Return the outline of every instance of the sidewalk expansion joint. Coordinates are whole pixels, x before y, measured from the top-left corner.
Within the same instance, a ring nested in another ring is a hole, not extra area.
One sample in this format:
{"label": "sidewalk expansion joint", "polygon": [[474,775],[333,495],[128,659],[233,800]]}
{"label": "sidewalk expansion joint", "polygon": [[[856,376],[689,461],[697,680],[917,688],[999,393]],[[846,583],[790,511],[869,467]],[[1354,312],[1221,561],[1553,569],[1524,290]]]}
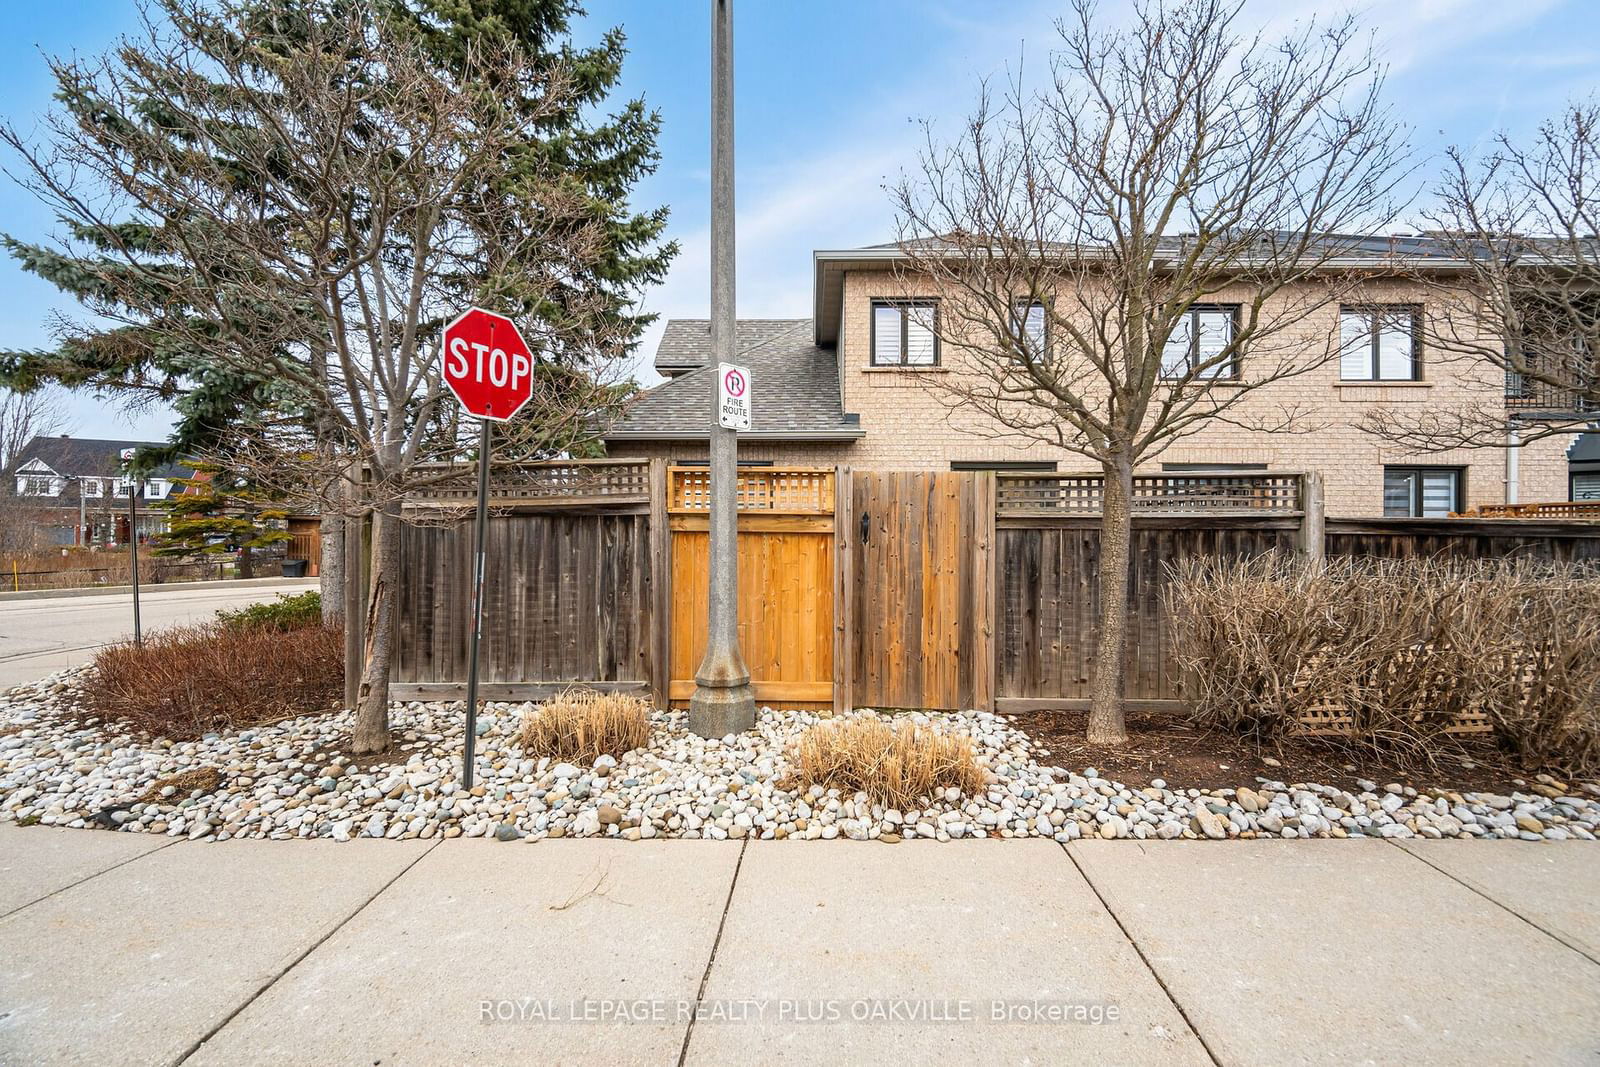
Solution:
{"label": "sidewalk expansion joint", "polygon": [[1582,956],[1590,962],[1600,965],[1600,959],[1581,946],[1574,943],[1561,934],[1543,926],[1492,896],[1482,889],[1403,845],[1401,841],[1388,838],[1389,843],[1405,854],[1426,865],[1543,934]]}
{"label": "sidewalk expansion joint", "polygon": [[1061,842],[1061,849],[1086,883],[1167,998],[1201,1046],[1212,1063],[1220,1067],[1222,1062],[1210,1046],[1205,1037],[1137,941],[1074,855],[1067,842]]}
{"label": "sidewalk expansion joint", "polygon": [[[4,921],[33,906],[110,872],[141,859],[155,854],[180,842],[182,838],[174,837],[156,847],[129,857],[102,869],[89,874],[71,883],[18,906],[0,916],[0,921]],[[121,831],[90,831],[79,829],[72,829],[63,832],[74,833],[94,832],[109,833]]]}
{"label": "sidewalk expansion joint", "polygon": [[442,839],[437,839],[402,868],[348,914],[287,964],[272,975],[231,1012],[187,1048],[173,1063],[174,1067],[183,1064],[202,1047],[287,974],[335,935],[430,853],[441,843]]}
{"label": "sidewalk expansion joint", "polygon": [[677,1063],[678,1067],[683,1067],[686,1062],[696,1018],[704,999],[718,951],[745,854],[749,841],[748,837],[742,841],[735,867],[730,883],[711,950],[697,990],[694,1009],[689,1018]]}

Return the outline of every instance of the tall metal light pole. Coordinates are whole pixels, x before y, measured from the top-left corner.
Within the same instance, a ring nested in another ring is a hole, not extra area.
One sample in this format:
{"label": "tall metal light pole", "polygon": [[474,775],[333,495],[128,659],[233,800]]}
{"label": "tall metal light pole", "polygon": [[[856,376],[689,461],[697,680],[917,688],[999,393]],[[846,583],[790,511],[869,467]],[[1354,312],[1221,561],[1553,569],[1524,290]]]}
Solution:
{"label": "tall metal light pole", "polygon": [[[737,431],[719,426],[717,390],[713,382],[708,403],[709,465],[711,492],[709,527],[709,611],[707,653],[696,674],[696,689],[690,702],[689,727],[702,737],[716,737],[751,729],[755,720],[754,690],[738,644],[737,551]],[[734,361],[735,351],[733,64],[731,0],[712,0],[712,151],[710,368]]]}

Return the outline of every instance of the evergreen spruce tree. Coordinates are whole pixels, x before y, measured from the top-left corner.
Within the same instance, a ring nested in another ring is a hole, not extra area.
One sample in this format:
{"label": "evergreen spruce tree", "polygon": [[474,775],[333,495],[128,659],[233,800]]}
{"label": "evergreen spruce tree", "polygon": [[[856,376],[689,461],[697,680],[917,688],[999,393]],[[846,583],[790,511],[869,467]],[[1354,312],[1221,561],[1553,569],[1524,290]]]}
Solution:
{"label": "evergreen spruce tree", "polygon": [[192,477],[175,479],[174,490],[165,503],[168,515],[167,530],[153,540],[152,555],[169,557],[218,556],[238,552],[238,577],[252,578],[255,551],[292,540],[284,525],[289,513],[282,493],[250,482],[212,463],[196,462]]}
{"label": "evergreen spruce tree", "polygon": [[579,8],[562,0],[157,0],[157,21],[102,60],[54,59],[59,105],[40,140],[0,128],[21,161],[22,182],[60,215],[62,247],[4,238],[22,265],[79,299],[91,316],[59,331],[54,350],[0,352],[0,383],[27,390],[49,382],[173,402],[180,419],[168,452],[203,456],[276,491],[341,500],[340,508],[371,518],[372,584],[353,747],[364,752],[385,747],[401,500],[426,481],[429,461],[470,455],[476,435],[448,398],[438,372],[438,335],[450,317],[474,303],[514,316],[537,355],[533,400],[503,434],[504,454],[533,456],[577,448],[627,392],[616,374],[649,318],[636,312],[638,292],[663,276],[676,247],[661,240],[666,211],[632,211],[631,188],[655,167],[659,118],[636,100],[605,116],[624,52],[617,30],[591,49],[573,46],[568,26]]}

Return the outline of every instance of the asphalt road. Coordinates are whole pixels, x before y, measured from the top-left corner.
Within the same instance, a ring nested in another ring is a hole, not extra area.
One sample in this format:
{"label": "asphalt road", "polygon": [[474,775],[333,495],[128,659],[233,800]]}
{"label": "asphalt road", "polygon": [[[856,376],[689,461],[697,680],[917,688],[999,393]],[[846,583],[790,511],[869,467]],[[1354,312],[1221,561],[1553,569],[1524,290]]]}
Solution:
{"label": "asphalt road", "polygon": [[[127,593],[0,602],[0,690],[33,680],[60,669],[89,661],[97,648],[132,636],[132,596]],[[166,626],[210,620],[217,610],[273,599],[279,594],[318,588],[316,580],[287,580],[280,584],[233,589],[214,587],[192,588],[176,585],[147,589],[141,593],[141,623],[146,633]]]}

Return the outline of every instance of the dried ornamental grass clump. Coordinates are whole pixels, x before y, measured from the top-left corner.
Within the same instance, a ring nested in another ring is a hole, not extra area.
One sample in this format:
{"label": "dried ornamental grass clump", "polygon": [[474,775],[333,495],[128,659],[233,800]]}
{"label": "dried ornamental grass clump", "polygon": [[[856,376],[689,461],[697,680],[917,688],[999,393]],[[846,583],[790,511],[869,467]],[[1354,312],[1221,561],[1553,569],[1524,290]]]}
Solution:
{"label": "dried ornamental grass clump", "polygon": [[974,757],[971,740],[963,734],[944,734],[930,727],[918,725],[893,726],[879,719],[869,718],[817,725],[806,730],[797,743],[794,755],[795,774],[802,788],[819,785],[848,793],[863,792],[886,806],[910,808],[939,790],[953,786],[970,795],[983,789],[984,775]]}
{"label": "dried ornamental grass clump", "polygon": [[590,763],[604,753],[620,758],[624,753],[647,744],[650,731],[648,702],[632,695],[575,689],[565,692],[524,713],[520,738],[523,751],[531,756]]}

